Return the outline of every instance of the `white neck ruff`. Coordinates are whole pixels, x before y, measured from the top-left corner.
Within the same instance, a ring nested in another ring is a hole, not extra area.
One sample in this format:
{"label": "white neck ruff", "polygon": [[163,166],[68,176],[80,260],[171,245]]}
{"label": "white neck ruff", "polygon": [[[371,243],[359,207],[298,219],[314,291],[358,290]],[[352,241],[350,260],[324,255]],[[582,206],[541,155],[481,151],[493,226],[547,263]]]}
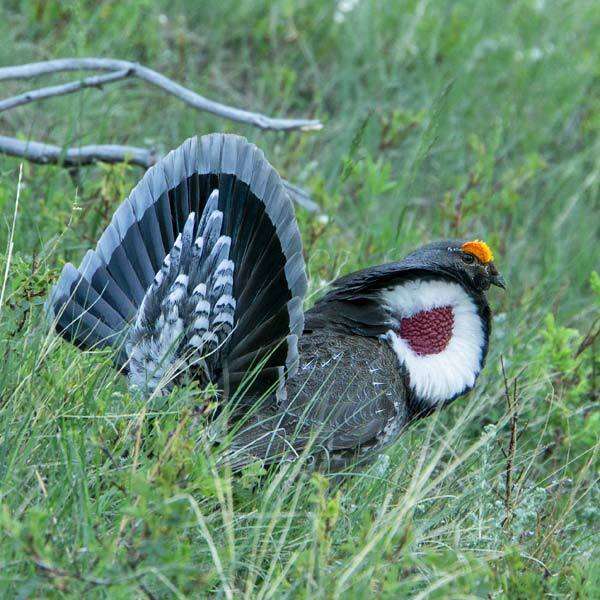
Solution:
{"label": "white neck ruff", "polygon": [[436,354],[421,355],[414,352],[406,340],[399,336],[397,331],[390,329],[385,336],[396,354],[401,365],[405,366],[409,375],[410,385],[417,398],[428,406],[433,407],[467,391],[474,386],[475,381],[482,367],[486,342],[485,328],[474,301],[460,284],[445,280],[414,280],[395,287],[382,293],[382,298],[393,319],[399,322],[420,312],[448,306],[452,308],[454,321],[452,334],[448,343],[444,349]]}

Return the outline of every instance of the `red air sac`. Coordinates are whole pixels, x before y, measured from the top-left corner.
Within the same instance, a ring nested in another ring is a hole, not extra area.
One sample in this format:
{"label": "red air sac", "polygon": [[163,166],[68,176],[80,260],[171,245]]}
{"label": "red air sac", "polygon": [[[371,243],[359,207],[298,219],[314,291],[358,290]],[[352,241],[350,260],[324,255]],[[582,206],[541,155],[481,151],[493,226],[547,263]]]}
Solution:
{"label": "red air sac", "polygon": [[419,312],[410,317],[403,318],[400,323],[399,336],[405,340],[413,351],[420,356],[437,354],[445,350],[452,337],[454,324],[454,315],[451,305]]}

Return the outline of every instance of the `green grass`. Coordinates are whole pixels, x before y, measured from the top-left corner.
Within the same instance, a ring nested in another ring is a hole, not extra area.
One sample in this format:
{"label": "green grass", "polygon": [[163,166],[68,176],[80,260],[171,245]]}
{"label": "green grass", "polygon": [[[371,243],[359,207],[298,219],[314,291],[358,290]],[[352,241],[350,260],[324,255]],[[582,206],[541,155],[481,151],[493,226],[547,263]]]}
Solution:
{"label": "green grass", "polygon": [[[444,236],[479,236],[491,243],[510,290],[489,294],[495,317],[488,364],[475,391],[435,417],[417,423],[373,468],[349,475],[341,482],[293,465],[264,474],[252,467],[240,478],[218,471],[191,412],[203,394],[197,389],[178,390],[166,401],[145,406],[112,371],[106,353],[83,355],[49,334],[42,308],[46,293],[66,259],[78,262],[142,172],[134,166],[84,168],[73,178],[63,169],[25,164],[0,328],[0,597],[133,597],[448,598],[597,597],[600,587],[598,449],[599,342],[582,346],[600,312],[599,249],[600,187],[600,14],[594,0],[563,2],[549,0],[408,2],[363,0],[338,23],[334,0],[200,2],[5,0],[0,7],[0,66],[65,56],[107,56],[140,61],[214,99],[274,115],[321,118],[326,128],[314,133],[263,132],[196,112],[142,84],[130,82],[0,113],[0,133],[62,144],[113,143],[154,146],[165,152],[191,135],[220,130],[239,132],[259,144],[282,175],[310,190],[329,219],[298,211],[313,293],[341,272],[399,257],[417,245]],[[0,272],[4,274],[19,177],[19,160],[0,156]],[[505,480],[510,426],[500,361],[502,356],[510,389],[517,380],[518,434],[507,523]],[[32,82],[8,82],[0,92],[3,97],[31,88]]]}

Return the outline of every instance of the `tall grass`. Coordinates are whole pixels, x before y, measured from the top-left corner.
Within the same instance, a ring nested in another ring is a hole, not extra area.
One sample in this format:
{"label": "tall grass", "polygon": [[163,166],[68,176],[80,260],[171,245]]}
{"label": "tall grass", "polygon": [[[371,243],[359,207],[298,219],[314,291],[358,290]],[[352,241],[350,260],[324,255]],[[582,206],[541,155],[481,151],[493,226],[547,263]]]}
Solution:
{"label": "tall grass", "polygon": [[[273,114],[321,117],[327,126],[316,134],[259,132],[198,114],[136,83],[53,100],[0,115],[0,130],[6,134],[61,143],[127,143],[169,149],[191,135],[218,130],[237,131],[256,142],[285,177],[310,189],[325,215],[299,214],[313,297],[334,276],[372,263],[394,259],[421,243],[446,236],[482,237],[491,244],[510,287],[507,294],[491,293],[494,327],[488,364],[474,393],[413,427],[371,467],[336,477],[315,473],[301,460],[266,472],[257,464],[235,477],[217,464],[220,452],[207,443],[196,407],[206,399],[202,389],[185,388],[145,405],[112,370],[108,353],[81,354],[51,335],[42,308],[47,291],[65,260],[79,261],[141,174],[136,168],[99,166],[70,174],[60,169],[25,164],[19,187],[19,161],[0,156],[0,272],[7,275],[0,326],[0,594],[7,597],[290,597],[592,597],[600,586],[597,549],[600,491],[598,484],[598,341],[593,341],[600,307],[598,268],[600,162],[598,82],[600,17],[593,1],[429,2],[360,1],[355,4],[320,0],[199,3],[195,2],[6,2],[0,7],[1,65],[61,56],[102,55],[141,61],[213,98]],[[13,82],[1,90],[2,97],[25,88]]]}

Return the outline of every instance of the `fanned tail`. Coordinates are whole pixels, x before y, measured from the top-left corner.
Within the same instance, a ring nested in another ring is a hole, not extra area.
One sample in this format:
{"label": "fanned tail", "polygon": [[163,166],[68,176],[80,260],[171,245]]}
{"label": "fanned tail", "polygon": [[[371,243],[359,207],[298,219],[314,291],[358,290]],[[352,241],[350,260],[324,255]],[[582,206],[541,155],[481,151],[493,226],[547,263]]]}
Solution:
{"label": "fanned tail", "polygon": [[108,346],[123,348],[116,354],[117,367],[127,370],[132,384],[152,393],[163,380],[174,380],[184,372],[205,382],[212,381],[232,394],[251,371],[258,369],[252,384],[253,395],[275,389],[294,370],[297,360],[297,340],[303,328],[302,300],[307,286],[300,238],[291,203],[279,177],[259,149],[239,136],[220,134],[190,139],[150,169],[117,211],[95,248],[87,253],[79,269],[66,265],[47,305],[60,334],[84,350]]}

